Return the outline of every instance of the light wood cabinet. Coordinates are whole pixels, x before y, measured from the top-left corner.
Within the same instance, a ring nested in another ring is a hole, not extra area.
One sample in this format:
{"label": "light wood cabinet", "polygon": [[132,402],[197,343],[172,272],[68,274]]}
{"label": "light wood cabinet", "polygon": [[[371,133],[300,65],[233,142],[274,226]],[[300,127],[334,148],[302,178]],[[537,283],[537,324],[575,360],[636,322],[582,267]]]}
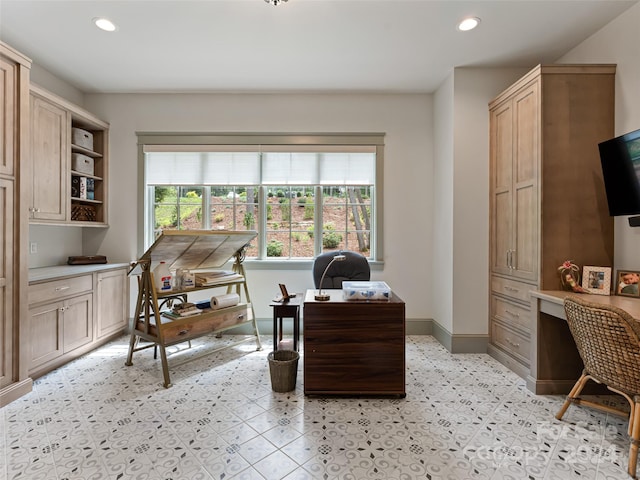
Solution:
{"label": "light wood cabinet", "polygon": [[13,348],[15,340],[14,335],[14,323],[12,319],[14,315],[13,290],[13,283],[12,278],[14,270],[13,259],[14,248],[12,235],[13,231],[14,207],[14,181],[0,177],[0,214],[6,221],[4,234],[0,236],[0,314],[1,318],[0,327],[0,348],[2,348],[2,355],[0,359],[0,389],[12,383]]}
{"label": "light wood cabinet", "polygon": [[123,333],[127,325],[128,284],[127,269],[122,266],[91,272],[87,272],[71,275],[67,271],[62,278],[55,278],[33,282],[29,286],[29,306],[30,328],[29,342],[24,344],[30,351],[29,366],[29,375],[36,378],[93,349],[114,337]]}
{"label": "light wood cabinet", "polygon": [[56,360],[63,355],[91,342],[93,338],[93,324],[92,320],[93,304],[93,294],[84,294],[70,299],[43,304],[30,310],[31,338],[31,351],[30,374],[36,372],[48,363]]}
{"label": "light wood cabinet", "polygon": [[490,113],[493,172],[493,214],[495,221],[493,225],[494,240],[492,244],[491,259],[494,272],[526,280],[536,281],[538,273],[537,236],[538,180],[537,176],[538,160],[538,138],[539,79],[535,79]]}
{"label": "light wood cabinet", "polygon": [[20,348],[21,340],[29,333],[23,330],[26,323],[27,253],[23,247],[28,239],[27,204],[23,199],[29,195],[28,171],[24,170],[23,166],[29,155],[29,82],[31,60],[0,41],[0,216],[2,223],[0,230],[0,407],[31,391],[32,383],[27,373],[28,355]]}
{"label": "light wood cabinet", "polygon": [[31,141],[32,175],[31,202],[29,208],[30,218],[36,220],[45,220],[64,221],[68,218],[67,183],[67,178],[69,166],[68,142],[66,140],[69,134],[69,121],[68,112],[51,101],[32,92],[31,97]]}
{"label": "light wood cabinet", "polygon": [[[31,85],[31,108],[33,113],[31,125],[32,139],[32,201],[30,207],[30,222],[46,224],[68,224],[80,226],[108,226],[107,178],[108,174],[108,135],[109,125],[77,106],[35,85]],[[91,166],[87,169],[79,167],[76,161],[79,154]],[[80,143],[77,131],[85,131],[88,139],[87,143]],[[82,181],[83,188],[79,189]]]}
{"label": "light wood cabinet", "polygon": [[128,293],[127,287],[128,283],[127,272],[123,269],[96,273],[97,282],[95,287],[96,295],[96,337],[100,339],[115,332],[121,332],[127,325]]}
{"label": "light wood cabinet", "polygon": [[552,65],[536,67],[506,90],[489,104],[490,120],[490,272],[489,353],[523,377],[529,377],[532,350],[530,300],[529,291],[539,289],[559,289],[560,283],[557,268],[567,259],[581,265],[611,266],[613,262],[613,220],[608,213],[597,144],[613,136],[615,65]]}

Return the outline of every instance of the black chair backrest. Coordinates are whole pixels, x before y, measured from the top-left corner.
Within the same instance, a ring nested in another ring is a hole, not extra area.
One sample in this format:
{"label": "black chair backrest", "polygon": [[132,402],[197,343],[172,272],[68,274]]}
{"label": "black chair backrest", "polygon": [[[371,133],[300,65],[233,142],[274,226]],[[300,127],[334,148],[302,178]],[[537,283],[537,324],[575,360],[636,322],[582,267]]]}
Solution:
{"label": "black chair backrest", "polygon": [[[313,273],[315,288],[340,289],[343,281],[370,281],[370,267],[367,258],[357,252],[349,251],[340,251],[338,252],[326,252],[316,257],[313,267]],[[334,262],[326,273],[322,287],[319,284],[327,266],[338,253],[346,256],[345,260]]]}

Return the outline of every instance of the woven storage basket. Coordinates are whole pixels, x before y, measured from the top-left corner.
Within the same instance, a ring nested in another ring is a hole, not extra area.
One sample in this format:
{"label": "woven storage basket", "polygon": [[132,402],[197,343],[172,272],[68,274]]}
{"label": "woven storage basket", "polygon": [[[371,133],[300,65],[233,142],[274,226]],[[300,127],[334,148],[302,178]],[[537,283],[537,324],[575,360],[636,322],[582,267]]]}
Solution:
{"label": "woven storage basket", "polygon": [[71,219],[75,221],[96,221],[97,218],[95,206],[91,205],[72,204],[71,209]]}
{"label": "woven storage basket", "polygon": [[288,392],[294,390],[296,385],[297,369],[299,357],[298,352],[290,350],[280,350],[268,353],[268,358],[272,387],[273,391],[281,393]]}

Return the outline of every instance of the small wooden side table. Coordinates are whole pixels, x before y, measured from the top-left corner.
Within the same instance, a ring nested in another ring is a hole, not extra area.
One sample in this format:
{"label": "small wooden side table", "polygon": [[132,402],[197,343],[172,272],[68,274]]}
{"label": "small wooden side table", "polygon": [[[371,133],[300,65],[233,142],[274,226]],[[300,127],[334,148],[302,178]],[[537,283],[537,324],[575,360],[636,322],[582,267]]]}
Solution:
{"label": "small wooden side table", "polygon": [[273,347],[274,351],[278,350],[278,343],[283,339],[283,319],[290,318],[293,320],[293,350],[298,351],[300,327],[300,309],[302,301],[302,294],[296,294],[296,296],[280,302],[273,301],[270,305],[273,309]]}

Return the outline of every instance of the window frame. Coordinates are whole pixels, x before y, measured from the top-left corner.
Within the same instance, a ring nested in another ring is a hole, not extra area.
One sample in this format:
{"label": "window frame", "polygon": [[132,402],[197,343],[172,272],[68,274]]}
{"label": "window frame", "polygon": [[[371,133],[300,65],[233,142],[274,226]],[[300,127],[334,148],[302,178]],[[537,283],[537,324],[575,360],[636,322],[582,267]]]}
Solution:
{"label": "window frame", "polygon": [[[375,147],[376,162],[375,185],[375,206],[372,218],[371,246],[373,256],[370,260],[371,263],[381,263],[383,258],[383,223],[384,187],[383,183],[384,149],[384,133],[312,133],[308,134],[292,133],[208,133],[136,132],[138,140],[138,176],[139,180],[138,199],[138,249],[141,255],[145,250],[145,244],[151,239],[147,239],[147,224],[154,213],[148,210],[153,209],[154,200],[148,193],[145,169],[145,147],[152,146],[158,147],[165,146],[188,146],[206,145],[216,149],[226,147],[231,151],[235,148],[259,147],[273,145],[300,146],[325,148],[330,147]],[[278,263],[290,266],[298,264],[305,269],[312,260],[291,258],[283,259],[265,258],[247,260],[252,266],[263,265],[268,269]]]}

